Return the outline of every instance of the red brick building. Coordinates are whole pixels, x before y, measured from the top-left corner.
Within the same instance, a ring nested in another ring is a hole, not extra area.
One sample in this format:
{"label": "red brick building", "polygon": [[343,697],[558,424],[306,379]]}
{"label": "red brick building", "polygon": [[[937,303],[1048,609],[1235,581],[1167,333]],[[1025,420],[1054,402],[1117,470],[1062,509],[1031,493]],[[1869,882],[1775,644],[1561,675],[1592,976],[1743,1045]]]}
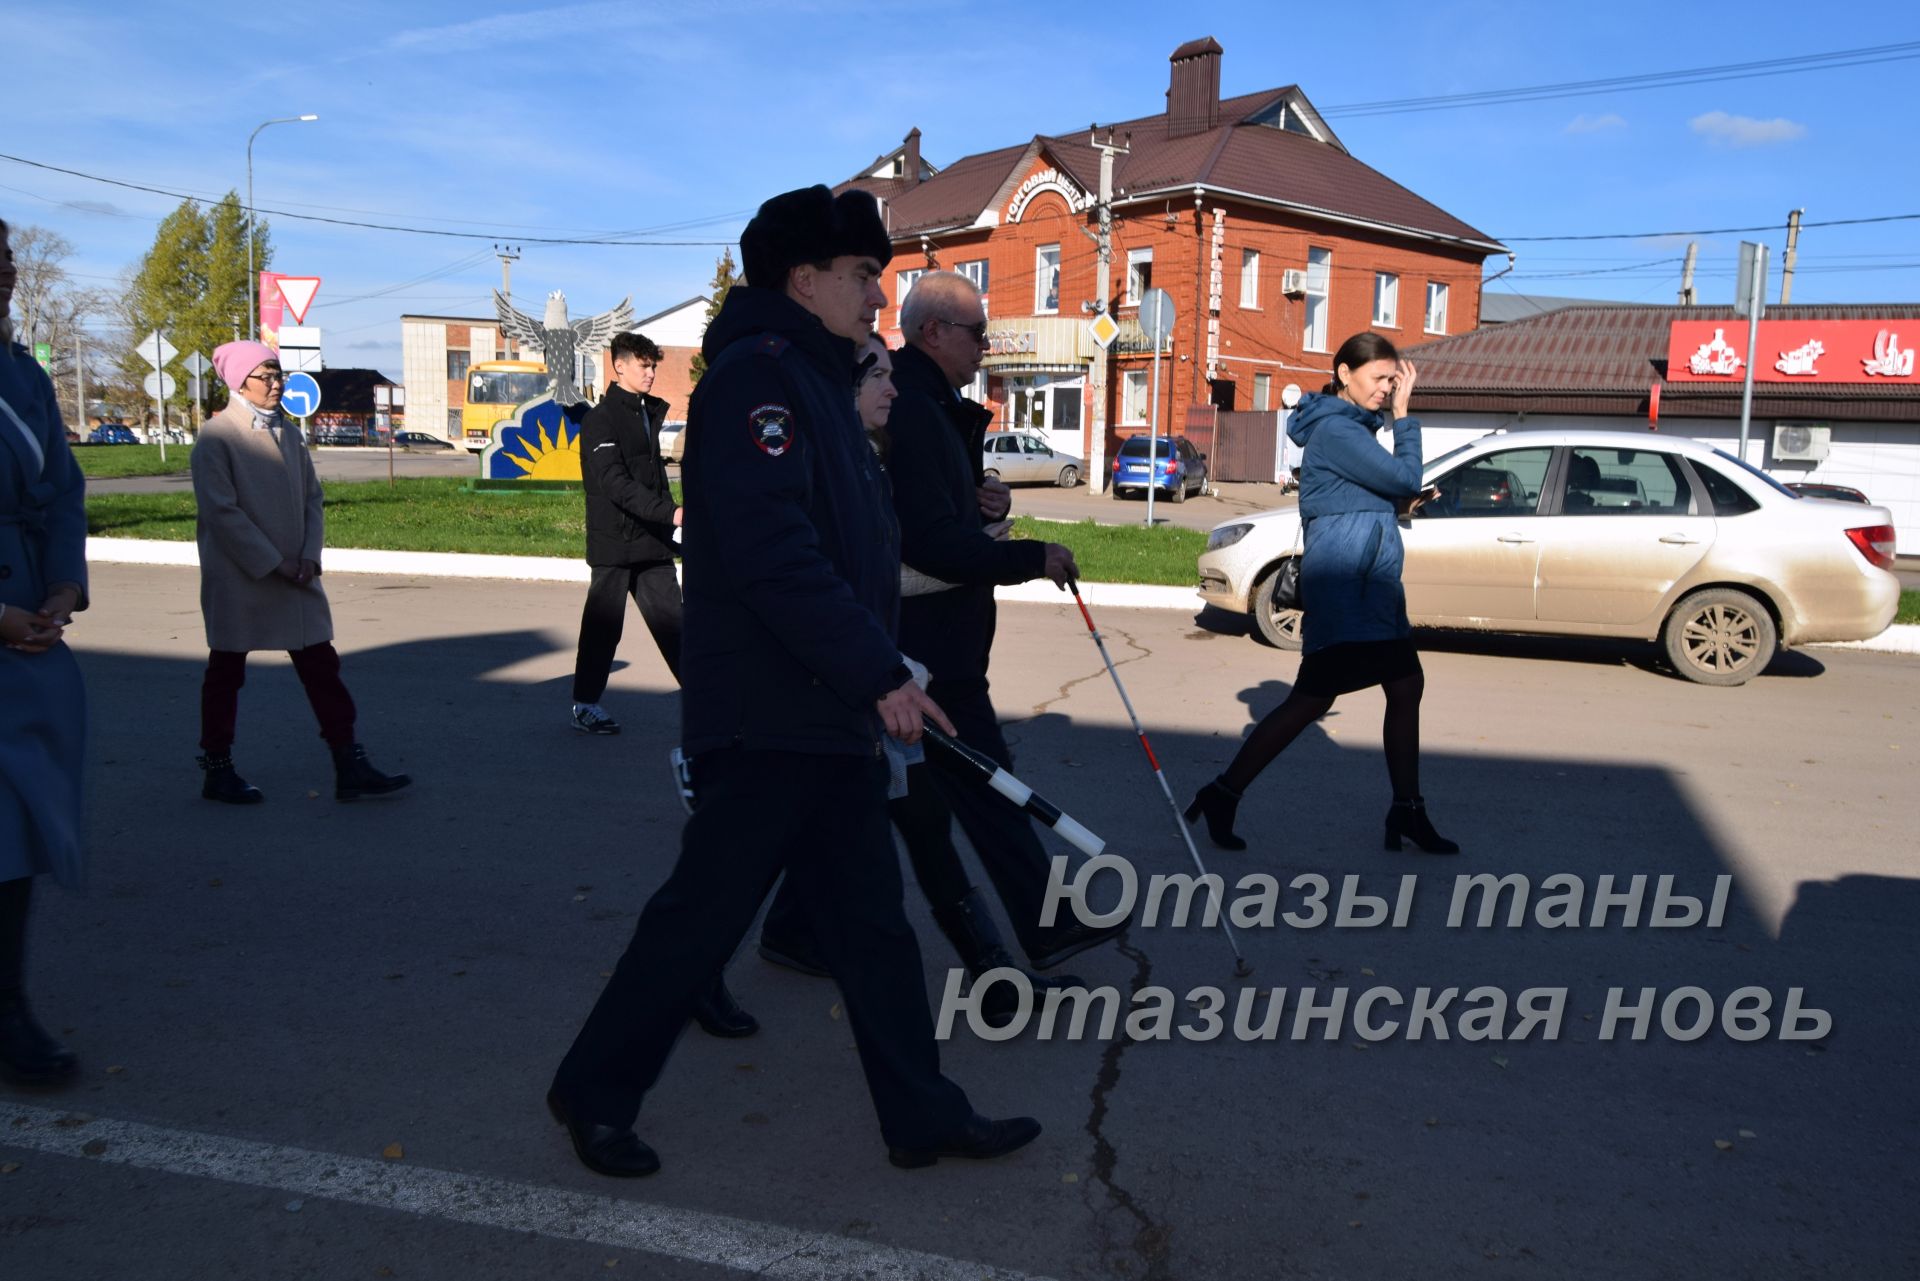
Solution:
{"label": "red brick building", "polygon": [[[1477,326],[1483,259],[1505,247],[1351,156],[1296,85],[1220,99],[1221,47],[1210,38],[1184,45],[1172,54],[1167,113],[1112,125],[1113,160],[1110,287],[1106,305],[1121,332],[1105,356],[1087,329],[1096,314],[1101,154],[1092,131],[1032,139],[937,168],[922,159],[920,131],[843,185],[868,189],[881,200],[895,246],[881,327],[898,343],[898,308],[920,271],[949,268],[971,276],[987,295],[992,347],[976,397],[997,411],[1001,425],[1043,429],[1058,446],[1081,454],[1100,478],[1117,440],[1148,428],[1153,348],[1138,324],[1139,301],[1149,287],[1167,290],[1177,322],[1161,357],[1160,425],[1182,423],[1188,406],[1213,404],[1227,410],[1277,409],[1286,384],[1317,391],[1329,375],[1330,353],[1351,333],[1371,327],[1407,346]],[[1096,360],[1106,360],[1106,403],[1092,403]]]}

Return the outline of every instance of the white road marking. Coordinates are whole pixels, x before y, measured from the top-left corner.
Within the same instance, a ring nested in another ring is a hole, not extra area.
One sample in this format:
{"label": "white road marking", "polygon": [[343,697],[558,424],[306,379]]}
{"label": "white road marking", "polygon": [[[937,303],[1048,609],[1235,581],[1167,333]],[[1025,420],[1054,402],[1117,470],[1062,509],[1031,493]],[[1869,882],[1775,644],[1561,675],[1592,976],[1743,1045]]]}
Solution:
{"label": "white road marking", "polygon": [[81,1115],[0,1102],[0,1145],[297,1194],[478,1226],[584,1242],[795,1281],[837,1281],[849,1277],[914,1281],[1049,1281],[1041,1277],[979,1263],[723,1215],[649,1205],[644,1202],[527,1185],[487,1177],[100,1118],[71,1123]]}

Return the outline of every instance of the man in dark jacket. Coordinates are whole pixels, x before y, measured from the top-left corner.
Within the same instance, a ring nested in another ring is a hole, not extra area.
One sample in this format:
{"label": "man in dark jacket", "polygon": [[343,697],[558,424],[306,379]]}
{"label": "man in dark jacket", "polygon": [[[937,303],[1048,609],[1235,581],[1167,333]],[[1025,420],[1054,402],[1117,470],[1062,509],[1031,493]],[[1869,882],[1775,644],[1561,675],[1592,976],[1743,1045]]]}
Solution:
{"label": "man in dark jacket", "polygon": [[643,910],[630,945],[557,1073],[547,1100],[587,1167],[616,1177],[650,1174],[659,1162],[631,1128],[698,996],[725,964],[783,868],[793,881],[841,992],[891,1161],[903,1167],[1011,1152],[1039,1134],[1033,1119],[990,1120],[974,1113],[961,1089],[942,1075],[920,956],[901,904],[902,887],[887,819],[884,735],[917,742],[924,716],[947,728],[947,717],[914,683],[891,634],[898,601],[898,535],[885,484],[853,407],[854,344],[885,300],[876,281],[892,250],[872,196],[814,187],[768,200],[741,236],[747,285],[731,289],[702,346],[709,365],[692,401],[684,475],[688,500],[682,746],[692,762],[694,805],[674,872]]}
{"label": "man in dark jacket", "polygon": [[683,514],[672,498],[657,438],[669,404],[650,395],[661,353],[657,345],[640,333],[620,333],[611,342],[614,383],[599,404],[585,415],[580,440],[586,505],[587,559],[592,574],[581,622],[572,695],[571,721],[575,729],[592,734],[618,734],[620,726],[600,705],[623,628],[626,598],[631,594],[670,671],[678,681],[682,615],[681,595],[673,564],[674,536]]}

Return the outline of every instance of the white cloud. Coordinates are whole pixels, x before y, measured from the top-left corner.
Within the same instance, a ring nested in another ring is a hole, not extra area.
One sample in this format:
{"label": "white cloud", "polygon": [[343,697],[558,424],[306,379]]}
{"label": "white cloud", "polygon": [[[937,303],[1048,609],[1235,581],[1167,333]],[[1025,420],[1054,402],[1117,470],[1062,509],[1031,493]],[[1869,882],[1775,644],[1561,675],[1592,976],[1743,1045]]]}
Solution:
{"label": "white cloud", "polygon": [[1615,113],[1606,113],[1595,117],[1582,113],[1566,124],[1561,132],[1568,134],[1583,134],[1607,132],[1626,128],[1627,124],[1626,119]]}
{"label": "white cloud", "polygon": [[1807,133],[1806,125],[1780,117],[1765,121],[1715,110],[1692,118],[1689,123],[1694,132],[1716,144],[1740,147],[1768,145],[1796,140]]}

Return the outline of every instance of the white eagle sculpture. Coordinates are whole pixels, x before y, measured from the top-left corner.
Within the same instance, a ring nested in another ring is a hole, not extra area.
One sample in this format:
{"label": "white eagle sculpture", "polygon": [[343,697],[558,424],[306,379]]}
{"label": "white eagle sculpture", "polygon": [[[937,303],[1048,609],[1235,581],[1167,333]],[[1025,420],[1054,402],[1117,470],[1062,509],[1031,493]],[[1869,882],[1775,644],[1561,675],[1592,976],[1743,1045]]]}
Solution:
{"label": "white eagle sculpture", "polygon": [[584,398],[574,382],[575,355],[593,356],[606,349],[616,334],[633,326],[633,316],[629,297],[608,311],[584,320],[569,322],[565,295],[558,290],[548,294],[543,321],[516,310],[498,290],[492,291],[502,331],[524,347],[542,351],[549,373],[550,387],[556,403],[568,407]]}

